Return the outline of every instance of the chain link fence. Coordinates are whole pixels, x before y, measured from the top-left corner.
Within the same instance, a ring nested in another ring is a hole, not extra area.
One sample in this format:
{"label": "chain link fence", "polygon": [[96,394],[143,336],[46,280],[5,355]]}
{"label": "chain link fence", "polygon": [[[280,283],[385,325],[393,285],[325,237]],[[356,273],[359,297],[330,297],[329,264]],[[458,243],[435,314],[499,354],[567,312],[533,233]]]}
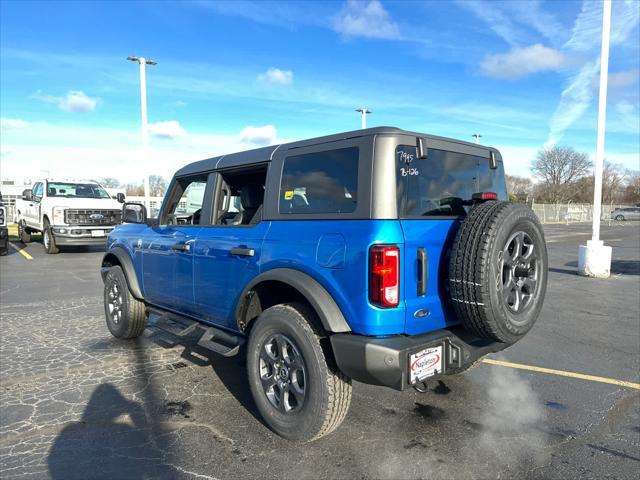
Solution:
{"label": "chain link fence", "polygon": [[[591,222],[593,215],[593,205],[589,204],[577,204],[570,203],[566,204],[534,204],[530,206],[543,224],[556,223],[572,223]],[[629,208],[633,205],[603,204],[601,212],[601,221],[613,221],[612,212],[617,208]]]}

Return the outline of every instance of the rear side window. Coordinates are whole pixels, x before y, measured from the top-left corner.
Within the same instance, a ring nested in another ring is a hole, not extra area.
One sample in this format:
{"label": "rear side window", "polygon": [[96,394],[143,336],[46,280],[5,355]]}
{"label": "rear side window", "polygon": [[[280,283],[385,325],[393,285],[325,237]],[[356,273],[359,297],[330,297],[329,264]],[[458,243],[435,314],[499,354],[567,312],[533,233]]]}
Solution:
{"label": "rear side window", "polygon": [[428,149],[426,159],[418,159],[415,146],[401,145],[396,148],[396,173],[399,216],[406,218],[465,216],[469,208],[472,195],[479,192],[495,192],[500,200],[507,200],[507,195],[502,162],[498,162],[498,169],[490,169],[488,158],[436,149]]}
{"label": "rear side window", "polygon": [[357,191],[359,151],[358,147],[345,148],[305,154],[287,157],[284,162],[279,199],[279,213],[284,214],[316,214],[349,213],[354,212],[357,206]]}

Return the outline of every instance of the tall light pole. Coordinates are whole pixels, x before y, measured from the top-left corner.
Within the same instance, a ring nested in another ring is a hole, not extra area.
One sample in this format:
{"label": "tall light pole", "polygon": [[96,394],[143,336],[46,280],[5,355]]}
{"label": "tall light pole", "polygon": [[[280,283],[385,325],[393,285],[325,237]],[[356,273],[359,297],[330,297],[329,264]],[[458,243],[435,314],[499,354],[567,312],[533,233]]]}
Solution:
{"label": "tall light pole", "polygon": [[361,127],[362,129],[366,129],[366,115],[372,113],[371,111],[364,107],[360,107],[354,111],[362,113],[361,114]]}
{"label": "tall light pole", "polygon": [[476,134],[478,133],[474,134],[471,136],[475,139],[475,143],[478,144],[480,143],[480,138],[483,136],[480,134]]}
{"label": "tall light pole", "polygon": [[[142,57],[127,57],[127,60],[139,63],[140,81],[141,120],[141,128],[144,163],[146,169],[149,164],[149,153],[148,130],[147,105],[146,92],[146,65],[156,65],[158,62]],[[150,194],[149,177],[148,173],[145,173],[144,180],[144,202],[146,207],[150,210]]]}
{"label": "tall light pole", "polygon": [[604,245],[600,238],[600,225],[602,194],[602,183],[604,156],[607,91],[610,29],[611,23],[611,0],[603,0],[603,19],[600,72],[599,100],[596,150],[594,198],[592,225],[592,238],[586,245],[579,245],[579,255],[578,270],[580,274],[595,277],[606,278],[610,276],[612,248]]}

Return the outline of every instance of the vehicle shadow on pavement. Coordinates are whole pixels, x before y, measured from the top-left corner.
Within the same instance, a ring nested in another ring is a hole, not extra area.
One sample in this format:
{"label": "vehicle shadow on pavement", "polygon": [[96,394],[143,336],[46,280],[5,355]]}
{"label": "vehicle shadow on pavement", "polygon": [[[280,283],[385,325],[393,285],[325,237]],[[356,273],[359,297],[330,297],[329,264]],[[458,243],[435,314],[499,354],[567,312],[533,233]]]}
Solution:
{"label": "vehicle shadow on pavement", "polygon": [[162,348],[173,348],[177,346],[182,347],[181,358],[199,366],[211,366],[214,372],[227,389],[243,408],[247,411],[258,421],[266,427],[265,423],[259,413],[253,400],[248,383],[244,347],[242,347],[239,353],[233,357],[224,357],[197,345],[198,338],[197,334],[184,337],[178,337],[153,329],[154,333],[149,339]]}
{"label": "vehicle shadow on pavement", "polygon": [[141,404],[137,402],[126,399],[114,385],[107,383],[97,386],[91,395],[80,421],[72,423],[65,427],[55,440],[48,456],[49,473],[53,479],[75,479],[98,478],[111,479],[122,478],[133,479],[171,477],[176,472],[162,462],[162,452],[154,447],[152,426],[148,422]]}

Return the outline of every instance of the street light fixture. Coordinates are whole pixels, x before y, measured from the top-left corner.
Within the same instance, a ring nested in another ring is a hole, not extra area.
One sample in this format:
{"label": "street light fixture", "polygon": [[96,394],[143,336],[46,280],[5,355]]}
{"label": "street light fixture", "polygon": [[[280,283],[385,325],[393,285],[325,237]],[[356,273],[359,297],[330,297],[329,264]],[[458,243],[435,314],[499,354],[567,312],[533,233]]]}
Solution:
{"label": "street light fixture", "polygon": [[[145,167],[149,164],[148,125],[146,90],[146,65],[156,65],[158,62],[142,57],[136,57],[130,56],[126,60],[139,63],[140,79],[140,90],[141,112],[141,128],[143,148],[144,163]],[[147,172],[144,178],[144,194],[145,198],[144,202],[147,208],[150,210],[150,196],[149,177]]]}
{"label": "street light fixture", "polygon": [[360,107],[354,111],[362,113],[361,114],[361,127],[362,129],[366,129],[366,115],[372,113],[371,111],[364,107]]}
{"label": "street light fixture", "polygon": [[480,138],[483,136],[480,134],[476,134],[478,133],[474,134],[471,136],[475,139],[475,143],[478,144],[480,143]]}

